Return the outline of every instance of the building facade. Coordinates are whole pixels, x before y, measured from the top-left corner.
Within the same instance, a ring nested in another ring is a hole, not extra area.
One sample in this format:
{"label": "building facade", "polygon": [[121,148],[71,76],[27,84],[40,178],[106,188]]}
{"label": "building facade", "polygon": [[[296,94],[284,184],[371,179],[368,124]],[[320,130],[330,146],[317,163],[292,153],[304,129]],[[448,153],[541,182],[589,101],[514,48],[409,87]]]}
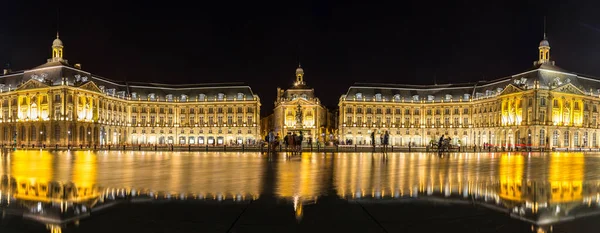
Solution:
{"label": "building facade", "polygon": [[327,108],[323,106],[319,99],[315,96],[314,89],[306,85],[304,78],[304,70],[299,66],[296,70],[296,80],[293,86],[286,90],[279,88],[277,90],[277,97],[275,103],[274,112],[270,115],[262,119],[263,123],[263,127],[267,126],[263,133],[267,133],[271,128],[282,137],[289,132],[299,134],[301,131],[307,141],[309,138],[314,142],[326,142],[334,140],[335,134],[334,130],[335,126],[333,123],[335,117]]}
{"label": "building facade", "polygon": [[598,110],[600,102],[600,79],[563,70],[550,60],[550,46],[545,36],[539,45],[539,57],[532,68],[521,73],[490,81],[480,81],[475,83],[436,85],[415,85],[369,84],[358,83],[350,88],[339,100],[339,135],[342,143],[363,144],[371,144],[370,132],[375,132],[375,144],[380,143],[380,135],[386,131],[390,132],[390,144],[400,146],[426,146],[439,139],[441,135],[449,135],[455,144],[470,146],[480,146],[489,145],[509,148],[523,146],[562,148],[598,148]]}
{"label": "building facade", "polygon": [[29,70],[14,72],[6,69],[0,79],[0,127],[3,131],[0,135],[0,140],[5,144],[30,145],[68,145],[139,144],[191,144],[198,145],[251,144],[256,142],[260,133],[259,117],[260,111],[260,98],[252,92],[251,87],[238,83],[178,85],[147,83],[125,82],[107,79],[82,70],[80,64],[70,65],[63,57],[63,44],[57,35],[52,46],[52,57],[44,64]]}

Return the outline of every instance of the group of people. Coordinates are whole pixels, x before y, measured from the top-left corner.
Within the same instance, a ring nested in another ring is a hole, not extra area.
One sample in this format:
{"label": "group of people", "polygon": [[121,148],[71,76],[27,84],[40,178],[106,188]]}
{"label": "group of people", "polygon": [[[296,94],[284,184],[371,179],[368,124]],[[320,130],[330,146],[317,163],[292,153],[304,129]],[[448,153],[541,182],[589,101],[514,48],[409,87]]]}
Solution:
{"label": "group of people", "polygon": [[[388,131],[383,132],[385,133],[380,134],[380,140],[382,147],[382,151],[383,153],[387,153],[388,148],[389,144],[389,136],[390,136]],[[370,136],[371,136],[371,143],[373,147],[373,151],[375,151],[375,132],[373,131]]]}
{"label": "group of people", "polygon": [[287,151],[291,151],[293,153],[301,153],[302,149],[303,133],[302,134],[301,130],[299,134],[288,132],[283,141],[284,141],[285,146]]}
{"label": "group of people", "polygon": [[442,135],[439,140],[438,143],[438,152],[440,153],[444,151],[449,151],[450,149],[450,147],[451,137],[449,136]]}
{"label": "group of people", "polygon": [[[294,153],[300,153],[302,150],[302,144],[304,137],[302,131],[298,132],[300,134],[289,132],[283,137],[283,142],[286,148],[286,151],[290,151]],[[268,151],[272,152],[276,151],[279,144],[280,138],[279,134],[274,132],[274,130],[270,130],[268,134],[265,139],[266,144],[267,142]],[[309,145],[312,141],[309,137],[308,141]]]}

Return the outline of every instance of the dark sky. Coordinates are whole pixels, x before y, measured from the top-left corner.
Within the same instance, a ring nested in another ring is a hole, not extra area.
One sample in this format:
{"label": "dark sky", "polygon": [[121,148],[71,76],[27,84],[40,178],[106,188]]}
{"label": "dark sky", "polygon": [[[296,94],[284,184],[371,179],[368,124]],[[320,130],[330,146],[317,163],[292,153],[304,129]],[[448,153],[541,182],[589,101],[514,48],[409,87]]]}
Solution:
{"label": "dark sky", "polygon": [[294,72],[299,60],[306,72],[305,79],[325,104],[332,107],[337,106],[338,98],[355,82],[369,82],[423,84],[433,84],[434,76],[438,83],[488,80],[517,73],[529,68],[537,57],[537,46],[542,37],[543,17],[547,15],[547,32],[552,49],[551,56],[561,68],[600,77],[600,4],[593,1],[463,1],[442,3],[434,1],[401,1],[352,3],[345,1],[318,0],[314,1],[283,1],[264,3],[260,1],[198,1],[194,5],[161,0],[156,3],[126,4],[121,2],[99,1],[95,6],[84,2],[49,1],[45,3],[4,2],[0,14],[0,62],[10,62],[13,70],[29,69],[44,62],[50,55],[50,46],[57,28],[57,8],[59,8],[60,34],[65,46],[65,57],[72,64],[81,62],[84,69],[98,75],[117,80],[144,81],[167,83],[194,83],[242,81],[248,83],[261,98],[263,113],[271,113],[277,87],[289,87],[294,80]]}

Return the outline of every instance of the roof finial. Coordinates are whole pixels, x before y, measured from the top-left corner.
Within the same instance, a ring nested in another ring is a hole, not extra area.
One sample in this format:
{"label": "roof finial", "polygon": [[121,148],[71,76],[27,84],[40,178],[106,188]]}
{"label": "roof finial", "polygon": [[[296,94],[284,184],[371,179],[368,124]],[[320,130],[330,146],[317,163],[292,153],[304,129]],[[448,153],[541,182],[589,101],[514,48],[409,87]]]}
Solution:
{"label": "roof finial", "polygon": [[57,29],[56,36],[57,40],[59,37],[59,33]]}
{"label": "roof finial", "polygon": [[298,66],[298,68],[301,68],[301,63],[299,61]]}
{"label": "roof finial", "polygon": [[543,32],[543,39],[546,40],[547,40],[546,31],[546,16],[544,16]]}

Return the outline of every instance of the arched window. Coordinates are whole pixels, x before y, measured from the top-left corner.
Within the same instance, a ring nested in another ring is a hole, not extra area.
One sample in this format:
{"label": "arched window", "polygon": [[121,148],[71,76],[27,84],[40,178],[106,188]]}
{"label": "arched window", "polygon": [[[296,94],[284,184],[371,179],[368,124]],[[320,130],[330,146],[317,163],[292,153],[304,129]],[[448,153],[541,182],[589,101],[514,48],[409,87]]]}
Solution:
{"label": "arched window", "polygon": [[564,134],[563,144],[565,147],[569,147],[569,132],[567,131],[565,131]]}
{"label": "arched window", "polygon": [[545,135],[545,131],[544,129],[540,129],[539,138],[539,145],[541,146],[545,146],[546,144],[546,140],[547,140]]}
{"label": "arched window", "polygon": [[31,126],[30,131],[30,141],[35,141],[36,139],[36,137],[38,133],[35,126]]}

